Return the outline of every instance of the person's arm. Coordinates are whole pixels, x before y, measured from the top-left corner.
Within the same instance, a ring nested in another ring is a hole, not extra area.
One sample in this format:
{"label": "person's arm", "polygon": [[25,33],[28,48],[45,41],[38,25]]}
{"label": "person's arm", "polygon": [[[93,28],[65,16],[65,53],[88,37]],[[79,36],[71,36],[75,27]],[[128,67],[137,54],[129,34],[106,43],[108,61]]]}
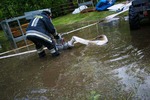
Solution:
{"label": "person's arm", "polygon": [[49,18],[45,18],[44,22],[48,32],[55,36],[57,34],[56,30],[54,26]]}
{"label": "person's arm", "polygon": [[45,22],[48,32],[52,34],[53,35],[55,39],[60,39],[61,37],[57,32],[57,31],[51,21],[51,19],[47,18],[46,17],[46,22]]}

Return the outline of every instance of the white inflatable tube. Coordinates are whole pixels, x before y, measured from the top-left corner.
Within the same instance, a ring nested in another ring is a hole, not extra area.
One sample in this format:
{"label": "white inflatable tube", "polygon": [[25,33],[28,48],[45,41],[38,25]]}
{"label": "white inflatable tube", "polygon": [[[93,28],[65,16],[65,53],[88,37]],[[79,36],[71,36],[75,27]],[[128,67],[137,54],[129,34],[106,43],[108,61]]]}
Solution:
{"label": "white inflatable tube", "polygon": [[106,44],[108,41],[107,37],[104,35],[100,35],[99,38],[100,36],[100,40],[88,40],[75,36],[72,37],[71,41],[73,41],[75,43],[80,43],[86,45],[92,44],[93,45],[98,45],[98,46]]}

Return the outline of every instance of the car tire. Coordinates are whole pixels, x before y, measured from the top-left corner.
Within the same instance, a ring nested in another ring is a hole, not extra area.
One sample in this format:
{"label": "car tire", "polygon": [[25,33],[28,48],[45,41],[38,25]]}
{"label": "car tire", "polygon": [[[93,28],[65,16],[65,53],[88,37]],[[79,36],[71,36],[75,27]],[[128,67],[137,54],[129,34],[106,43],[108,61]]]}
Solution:
{"label": "car tire", "polygon": [[129,21],[130,29],[133,30],[141,28],[140,27],[140,20],[139,16],[137,12],[135,12],[134,7],[131,5],[129,8]]}

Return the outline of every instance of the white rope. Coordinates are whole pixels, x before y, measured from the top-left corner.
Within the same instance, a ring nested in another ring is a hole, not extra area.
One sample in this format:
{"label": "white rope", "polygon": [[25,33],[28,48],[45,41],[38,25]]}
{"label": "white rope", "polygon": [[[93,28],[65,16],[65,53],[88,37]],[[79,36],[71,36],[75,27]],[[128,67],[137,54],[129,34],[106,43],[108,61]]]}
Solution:
{"label": "white rope", "polygon": [[12,57],[21,55],[31,53],[36,52],[36,50],[30,50],[32,51],[28,51],[20,53],[8,55],[0,57],[0,59],[3,59]]}
{"label": "white rope", "polygon": [[91,24],[77,29],[71,31],[61,34],[61,36],[69,34],[79,30],[84,29],[97,24],[98,22]]}
{"label": "white rope", "polygon": [[11,52],[15,52],[19,50],[24,48],[28,48],[30,46],[34,44],[29,44],[31,45],[27,45],[16,49],[11,50],[1,53],[0,52],[0,56]]}
{"label": "white rope", "polygon": [[97,24],[98,23],[105,20],[110,20],[115,17],[129,10],[129,7],[131,4],[132,3],[128,4],[126,9],[122,11],[108,16],[103,19],[102,19],[98,22],[96,22],[92,24],[79,28],[76,29],[65,33],[61,34],[61,36],[69,34],[79,30],[84,29]]}
{"label": "white rope", "polygon": [[119,15],[120,14],[124,13],[125,12],[129,10],[127,9],[125,10],[124,10],[115,14],[111,15],[106,17],[105,20],[109,20]]}
{"label": "white rope", "polygon": [[[12,54],[0,57],[0,61],[2,59],[13,57],[26,54],[30,53],[37,52],[37,50],[32,50],[23,52],[20,53]],[[44,50],[46,49],[48,48],[44,48]]]}

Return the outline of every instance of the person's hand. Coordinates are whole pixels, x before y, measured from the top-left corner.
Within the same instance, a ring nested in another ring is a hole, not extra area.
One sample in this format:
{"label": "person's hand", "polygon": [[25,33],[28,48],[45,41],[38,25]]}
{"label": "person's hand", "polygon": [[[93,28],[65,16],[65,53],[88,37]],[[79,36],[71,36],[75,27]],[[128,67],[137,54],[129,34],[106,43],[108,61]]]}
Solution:
{"label": "person's hand", "polygon": [[61,39],[56,39],[56,43],[59,44],[63,45],[64,43],[64,38],[59,38]]}
{"label": "person's hand", "polygon": [[62,36],[60,35],[59,34],[53,37],[56,39],[56,43],[58,44],[62,44],[60,45],[64,44],[64,38],[60,37]]}
{"label": "person's hand", "polygon": [[54,37],[56,40],[61,38],[62,37],[58,34],[55,36]]}

